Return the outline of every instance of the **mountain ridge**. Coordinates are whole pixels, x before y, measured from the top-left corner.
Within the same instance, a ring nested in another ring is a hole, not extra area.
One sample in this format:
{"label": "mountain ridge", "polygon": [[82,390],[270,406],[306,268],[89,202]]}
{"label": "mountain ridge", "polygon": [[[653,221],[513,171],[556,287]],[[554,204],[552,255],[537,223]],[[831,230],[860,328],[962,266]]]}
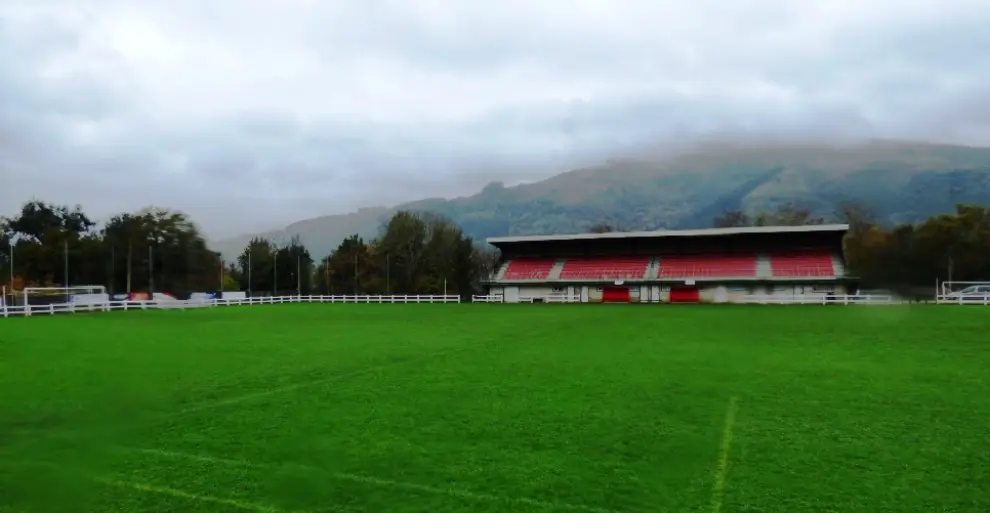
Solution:
{"label": "mountain ridge", "polygon": [[227,258],[235,258],[252,237],[260,236],[279,241],[298,235],[314,255],[325,255],[351,234],[374,237],[391,214],[399,210],[431,210],[447,216],[476,238],[500,235],[525,235],[579,232],[602,221],[626,229],[695,228],[710,226],[713,217],[727,210],[765,211],[786,203],[796,203],[820,215],[830,215],[842,201],[858,201],[871,206],[881,223],[911,222],[952,209],[955,202],[990,204],[990,148],[904,141],[876,140],[844,145],[809,144],[748,145],[710,144],[680,154],[616,159],[567,171],[539,181],[509,186],[494,180],[473,195],[450,198],[425,198],[390,207],[367,207],[350,213],[316,217],[292,223],[284,229],[215,241],[212,245]]}

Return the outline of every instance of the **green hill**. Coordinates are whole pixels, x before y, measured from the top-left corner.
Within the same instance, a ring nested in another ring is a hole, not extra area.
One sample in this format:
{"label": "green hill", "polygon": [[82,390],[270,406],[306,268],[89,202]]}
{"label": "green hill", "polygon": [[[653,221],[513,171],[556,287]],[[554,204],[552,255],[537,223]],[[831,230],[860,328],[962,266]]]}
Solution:
{"label": "green hill", "polygon": [[[278,232],[259,234],[277,239],[298,234],[315,255],[325,255],[349,234],[376,235],[382,222],[397,209],[432,210],[450,217],[476,238],[500,235],[582,232],[595,223],[606,222],[627,230],[644,229],[707,227],[715,216],[726,210],[742,209],[751,212],[769,210],[782,203],[794,202],[828,217],[839,203],[853,199],[870,205],[882,222],[896,223],[909,222],[951,210],[956,202],[990,204],[990,148],[984,148],[889,141],[876,141],[842,147],[820,145],[741,146],[713,145],[672,157],[613,160],[600,165],[566,172],[540,182],[509,187],[493,182],[475,195],[452,199],[426,199],[388,208],[363,209],[355,213],[320,217],[295,223]],[[230,258],[240,252],[249,236],[215,242],[214,246]]]}

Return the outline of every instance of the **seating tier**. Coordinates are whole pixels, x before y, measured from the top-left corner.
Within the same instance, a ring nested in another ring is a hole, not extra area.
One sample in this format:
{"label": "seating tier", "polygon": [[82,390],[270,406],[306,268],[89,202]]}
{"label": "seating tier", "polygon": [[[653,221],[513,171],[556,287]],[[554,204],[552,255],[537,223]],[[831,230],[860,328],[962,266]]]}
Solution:
{"label": "seating tier", "polygon": [[770,254],[770,263],[772,275],[776,277],[826,277],[835,276],[835,271],[831,254],[824,252],[801,252],[797,253]]}
{"label": "seating tier", "polygon": [[624,258],[606,258],[572,259],[566,260],[560,275],[561,279],[569,280],[578,279],[644,279],[650,261],[649,257],[626,257]]}
{"label": "seating tier", "polygon": [[556,261],[551,259],[515,259],[509,261],[502,278],[505,280],[535,280],[548,278],[551,271]]}
{"label": "seating tier", "polygon": [[660,278],[690,277],[755,277],[757,272],[757,255],[670,255],[661,257],[659,271]]}

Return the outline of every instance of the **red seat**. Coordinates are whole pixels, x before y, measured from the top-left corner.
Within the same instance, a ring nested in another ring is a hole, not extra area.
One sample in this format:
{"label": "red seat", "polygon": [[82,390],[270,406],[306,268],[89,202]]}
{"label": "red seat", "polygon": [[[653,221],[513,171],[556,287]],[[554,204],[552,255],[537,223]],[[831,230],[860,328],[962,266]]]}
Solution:
{"label": "red seat", "polygon": [[671,255],[660,258],[659,278],[701,277],[755,277],[757,270],[757,259],[755,255]]}
{"label": "red seat", "polygon": [[770,256],[770,263],[772,275],[776,277],[827,277],[836,276],[831,253],[825,252],[796,252],[789,253],[774,254]]}
{"label": "red seat", "polygon": [[650,260],[648,257],[623,257],[621,258],[605,258],[571,259],[566,260],[560,275],[560,279],[570,280],[577,279],[602,280],[627,279],[644,279]]}
{"label": "red seat", "polygon": [[502,277],[505,280],[526,280],[547,279],[556,261],[551,259],[516,259],[510,260]]}

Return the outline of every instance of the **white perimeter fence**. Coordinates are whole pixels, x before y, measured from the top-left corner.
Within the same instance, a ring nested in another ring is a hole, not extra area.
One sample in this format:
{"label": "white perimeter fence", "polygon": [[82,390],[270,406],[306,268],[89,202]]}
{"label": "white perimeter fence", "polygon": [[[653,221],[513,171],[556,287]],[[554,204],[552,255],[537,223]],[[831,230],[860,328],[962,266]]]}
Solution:
{"label": "white perimeter fence", "polygon": [[[728,303],[743,304],[811,305],[890,305],[911,303],[911,301],[890,295],[860,294],[856,295],[745,295],[741,301],[734,301]],[[956,305],[977,305],[990,306],[990,295],[982,296],[969,295],[965,296],[951,295],[936,295],[935,304]],[[581,303],[580,297],[563,295],[546,295],[537,297],[519,297],[517,303],[532,303],[538,299],[544,303]],[[503,303],[503,295],[474,295],[471,301],[477,303]]]}
{"label": "white perimeter fence", "polygon": [[[390,304],[427,303],[462,303],[458,295],[311,295],[307,296],[280,296],[249,298],[215,299],[200,298],[184,300],[116,301],[94,302],[74,302],[42,305],[10,306],[0,302],[0,317],[22,316],[98,311],[127,310],[175,309],[270,304],[301,303],[367,303]],[[743,304],[815,305],[880,305],[903,304],[907,301],[888,295],[840,295],[824,296],[748,295],[743,298]],[[938,295],[935,300],[936,304],[955,305],[977,305],[990,306],[990,296],[962,296]],[[545,303],[580,303],[580,296],[549,295],[541,298]],[[503,303],[503,295],[476,295],[472,297],[472,303]],[[519,302],[532,303],[535,298],[530,297],[520,298]]]}
{"label": "white perimeter fence", "polygon": [[[548,295],[530,296],[519,295],[516,303],[535,303],[539,302],[546,303],[581,303],[581,297],[577,295],[555,294],[546,294]],[[473,303],[504,303],[504,295],[475,295],[471,297]]]}
{"label": "white perimeter fence", "polygon": [[[847,305],[858,304],[896,304],[906,302],[889,295],[834,295],[830,296],[818,295],[748,295],[743,297],[741,301],[728,302],[724,304],[843,304]],[[532,303],[536,302],[551,303],[582,303],[580,296],[571,296],[563,294],[551,294],[540,296],[519,296],[517,303]],[[503,295],[476,295],[472,297],[472,302],[479,303],[503,303]],[[644,302],[644,304],[659,304],[655,302]]]}
{"label": "white perimeter fence", "polygon": [[875,305],[898,304],[907,302],[888,295],[745,295],[742,302],[746,304],[780,304],[833,305],[837,304],[844,305]]}
{"label": "white perimeter fence", "polygon": [[959,295],[949,294],[941,295],[942,294],[936,296],[935,302],[938,304],[963,305],[977,305],[990,306],[990,295]]}
{"label": "white perimeter fence", "polygon": [[185,300],[117,301],[93,302],[75,302],[43,305],[11,306],[0,305],[0,317],[21,316],[98,311],[125,310],[174,309],[271,304],[304,303],[461,303],[461,298],[456,295],[342,295],[312,296],[280,296],[232,299],[211,299],[201,298]]}

